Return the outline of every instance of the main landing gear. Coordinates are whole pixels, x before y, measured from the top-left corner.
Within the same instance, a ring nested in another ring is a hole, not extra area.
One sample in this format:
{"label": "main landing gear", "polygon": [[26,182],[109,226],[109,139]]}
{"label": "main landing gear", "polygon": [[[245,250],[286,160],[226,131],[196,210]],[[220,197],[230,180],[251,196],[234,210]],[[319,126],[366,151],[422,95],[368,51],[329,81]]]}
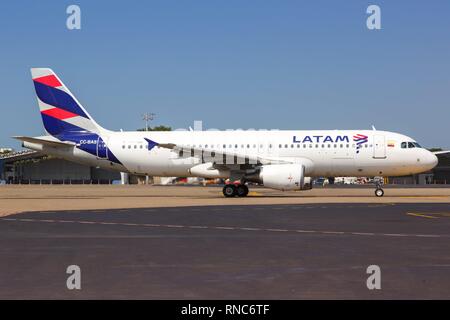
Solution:
{"label": "main landing gear", "polygon": [[248,187],[244,184],[226,184],[223,188],[223,193],[226,198],[238,196],[239,197],[244,197],[248,195],[249,191]]}

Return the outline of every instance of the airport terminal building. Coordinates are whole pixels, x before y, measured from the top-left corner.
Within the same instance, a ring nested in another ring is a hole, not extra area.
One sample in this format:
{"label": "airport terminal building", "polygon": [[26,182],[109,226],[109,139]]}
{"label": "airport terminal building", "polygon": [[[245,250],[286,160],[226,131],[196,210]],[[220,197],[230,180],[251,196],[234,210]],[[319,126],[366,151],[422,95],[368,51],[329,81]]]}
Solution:
{"label": "airport terminal building", "polygon": [[0,178],[4,183],[25,184],[106,184],[119,183],[121,179],[120,173],[115,171],[105,170],[100,168],[92,167],[45,155],[35,151],[27,151],[14,152],[2,155],[0,155]]}

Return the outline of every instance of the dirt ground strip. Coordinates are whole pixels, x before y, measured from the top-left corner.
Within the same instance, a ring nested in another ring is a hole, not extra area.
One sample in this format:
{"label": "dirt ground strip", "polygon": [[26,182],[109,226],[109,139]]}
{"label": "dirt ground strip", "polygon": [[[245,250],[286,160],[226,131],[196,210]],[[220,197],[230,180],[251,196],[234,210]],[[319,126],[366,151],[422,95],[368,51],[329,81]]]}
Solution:
{"label": "dirt ground strip", "polygon": [[450,188],[385,188],[385,196],[381,198],[375,197],[371,188],[320,188],[307,191],[295,192],[283,192],[262,188],[252,188],[248,198],[223,198],[221,187],[177,186],[146,186],[124,185],[5,185],[0,187],[0,216],[7,216],[15,213],[35,211],[50,211],[96,209],[106,209],[191,206],[238,205],[300,204],[315,203],[450,203]]}

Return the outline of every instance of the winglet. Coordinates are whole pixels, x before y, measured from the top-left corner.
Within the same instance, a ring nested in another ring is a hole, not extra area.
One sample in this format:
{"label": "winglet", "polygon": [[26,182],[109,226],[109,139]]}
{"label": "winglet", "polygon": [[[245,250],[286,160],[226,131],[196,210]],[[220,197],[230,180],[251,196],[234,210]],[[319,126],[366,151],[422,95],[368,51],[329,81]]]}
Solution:
{"label": "winglet", "polygon": [[143,138],[148,142],[148,150],[152,150],[154,147],[159,145],[158,143],[147,138]]}

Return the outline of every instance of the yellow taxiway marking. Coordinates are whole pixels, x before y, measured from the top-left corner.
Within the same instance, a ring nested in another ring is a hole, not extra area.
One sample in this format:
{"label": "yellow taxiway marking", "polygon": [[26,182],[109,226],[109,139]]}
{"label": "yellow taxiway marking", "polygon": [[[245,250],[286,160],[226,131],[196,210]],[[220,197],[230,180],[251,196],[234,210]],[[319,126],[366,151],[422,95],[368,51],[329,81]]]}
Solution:
{"label": "yellow taxiway marking", "polygon": [[[412,213],[408,212],[407,215],[421,217],[432,219],[435,219],[439,217],[430,216],[426,214],[422,213]],[[430,214],[429,212],[428,214]]]}
{"label": "yellow taxiway marking", "polygon": [[262,196],[262,194],[258,192],[252,191],[247,195],[252,196]]}

